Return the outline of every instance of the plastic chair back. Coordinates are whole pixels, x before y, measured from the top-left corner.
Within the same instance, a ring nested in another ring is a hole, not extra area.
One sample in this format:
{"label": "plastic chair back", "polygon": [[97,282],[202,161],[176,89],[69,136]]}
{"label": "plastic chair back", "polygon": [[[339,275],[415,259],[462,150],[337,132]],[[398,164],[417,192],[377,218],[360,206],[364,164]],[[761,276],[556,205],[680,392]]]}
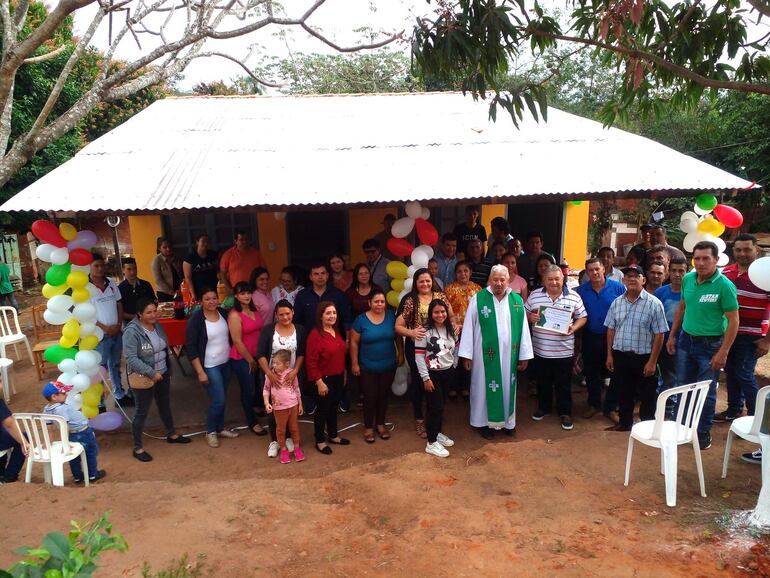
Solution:
{"label": "plastic chair back", "polygon": [[8,306],[0,306],[0,335],[4,337],[23,334],[20,327],[18,316],[15,308]]}
{"label": "plastic chair back", "polygon": [[661,393],[658,398],[655,416],[655,423],[651,439],[660,440],[665,420],[667,400],[674,396],[680,396],[678,401],[675,422],[677,424],[676,441],[682,443],[691,441],[695,435],[711,382],[708,380],[690,384],[669,389]]}
{"label": "plastic chair back", "polygon": [[[68,431],[68,425],[66,419],[60,416],[47,414],[25,413],[15,413],[13,416],[22,434],[24,445],[29,450],[29,457],[36,461],[46,461],[50,459],[54,442],[60,442],[61,448],[65,454],[71,453]],[[52,438],[49,424],[53,424],[58,431],[58,435]]]}
{"label": "plastic chair back", "polygon": [[763,418],[765,413],[766,398],[770,393],[770,385],[760,388],[756,398],[754,417],[749,434],[753,436],[759,436]]}

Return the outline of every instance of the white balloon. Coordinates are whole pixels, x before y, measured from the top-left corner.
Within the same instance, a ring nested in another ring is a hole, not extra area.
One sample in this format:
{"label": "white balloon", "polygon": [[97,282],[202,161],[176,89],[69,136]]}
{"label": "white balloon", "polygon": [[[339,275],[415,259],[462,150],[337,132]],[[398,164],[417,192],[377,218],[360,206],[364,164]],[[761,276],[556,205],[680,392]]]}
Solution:
{"label": "white balloon", "polygon": [[426,207],[422,207],[422,211],[421,218],[425,220],[429,220],[430,216],[430,210]]}
{"label": "white balloon", "polygon": [[49,299],[47,303],[47,309],[52,312],[58,314],[62,314],[68,311],[74,304],[72,297],[68,295],[60,294],[62,295],[57,295]]}
{"label": "white balloon", "polygon": [[409,294],[410,290],[404,289],[399,295],[399,302],[401,302],[405,296]]}
{"label": "white balloon", "polygon": [[407,281],[412,281],[414,274],[418,268],[413,265],[410,265],[407,269]]}
{"label": "white balloon", "polygon": [[434,257],[434,250],[432,246],[423,244],[418,247],[421,248],[425,251],[429,258],[429,259]]}
{"label": "white balloon", "polygon": [[88,274],[90,274],[90,265],[71,265],[71,271],[79,271],[84,272]]}
{"label": "white balloon", "polygon": [[718,267],[722,267],[726,266],[729,262],[729,258],[728,255],[724,253],[720,253],[718,259],[717,265]]}
{"label": "white balloon", "polygon": [[409,372],[408,368],[406,364],[405,364],[397,368],[392,385],[392,390],[395,395],[400,396],[405,394],[407,390],[407,381]]}
{"label": "white balloon", "polygon": [[58,376],[57,381],[71,386],[76,375],[75,373],[65,372],[67,373],[63,373]]}
{"label": "white balloon", "polygon": [[697,231],[698,227],[698,221],[696,216],[695,218],[681,219],[679,229],[686,233],[692,233]]}
{"label": "white balloon", "polygon": [[693,219],[697,222],[699,218],[698,214],[692,211],[685,211],[680,217],[680,222],[689,219]]}
{"label": "white balloon", "polygon": [[716,245],[720,254],[725,252],[727,247],[725,242],[722,238],[718,237],[713,237],[712,243],[713,241]]}
{"label": "white balloon", "polygon": [[683,240],[683,247],[686,252],[691,253],[695,244],[701,240],[702,235],[696,231],[687,234]]}
{"label": "white balloon", "polygon": [[391,229],[391,233],[393,237],[399,238],[403,238],[410,234],[414,226],[414,219],[410,217],[406,217],[396,220]]}
{"label": "white balloon", "polygon": [[79,392],[87,390],[91,384],[91,380],[87,374],[79,373],[75,375],[72,385],[75,391]]}
{"label": "white balloon", "polygon": [[83,403],[81,394],[73,389],[68,394],[65,403],[73,407],[77,410],[81,410]]}
{"label": "white balloon", "polygon": [[693,210],[697,215],[702,216],[706,215],[712,212],[711,210],[704,210],[695,205]]}
{"label": "white balloon", "polygon": [[65,323],[72,317],[72,313],[68,311],[64,313],[55,313],[47,309],[43,314],[43,317],[46,322],[52,325],[61,325]]}
{"label": "white balloon", "polygon": [[430,258],[427,253],[423,248],[425,246],[420,246],[415,248],[411,254],[411,259],[412,265],[418,269],[423,268],[427,268],[428,262]]}
{"label": "white balloon", "polygon": [[93,322],[86,322],[80,324],[80,333],[81,337],[84,336],[94,335],[96,331],[97,325]]}
{"label": "white balloon", "polygon": [[422,217],[422,208],[419,202],[415,201],[411,201],[406,203],[405,207],[405,211],[407,215],[413,219]]}
{"label": "white balloon", "polygon": [[96,335],[99,341],[101,341],[104,337],[104,331],[98,326],[95,328],[94,335]]}
{"label": "white balloon", "polygon": [[81,370],[80,373],[87,375],[90,379],[92,384],[96,381],[94,378],[100,375],[101,367],[102,366],[98,365],[98,364],[87,370]]}
{"label": "white balloon", "polygon": [[51,253],[58,248],[50,244],[40,244],[36,249],[36,257],[42,261],[51,263]]}
{"label": "white balloon", "polygon": [[76,373],[77,369],[76,362],[72,359],[63,359],[57,366],[59,370],[63,373]]}
{"label": "white balloon", "polygon": [[409,292],[412,290],[413,284],[413,278],[410,277],[405,280],[404,285],[404,291]]}
{"label": "white balloon", "polygon": [[65,247],[57,248],[51,252],[50,259],[52,264],[57,265],[62,265],[69,260],[69,250]]}
{"label": "white balloon", "polygon": [[90,350],[90,353],[94,356],[97,365],[100,365],[102,361],[102,356],[101,354],[98,350],[94,349],[95,350]]}
{"label": "white balloon", "polygon": [[93,350],[83,350],[85,351],[80,351],[76,354],[75,359],[78,371],[88,374],[88,372],[99,364],[99,361]]}
{"label": "white balloon", "polygon": [[80,303],[74,306],[73,315],[79,322],[84,323],[95,322],[96,316],[96,309],[92,304],[88,302],[83,302],[85,303]]}
{"label": "white balloon", "polygon": [[763,257],[754,261],[749,267],[748,271],[749,279],[759,288],[765,291],[770,291],[770,257]]}

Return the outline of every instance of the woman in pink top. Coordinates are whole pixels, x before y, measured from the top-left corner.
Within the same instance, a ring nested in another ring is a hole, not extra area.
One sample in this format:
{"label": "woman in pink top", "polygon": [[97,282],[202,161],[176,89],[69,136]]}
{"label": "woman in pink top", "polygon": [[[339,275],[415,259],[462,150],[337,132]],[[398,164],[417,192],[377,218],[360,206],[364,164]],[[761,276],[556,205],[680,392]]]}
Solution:
{"label": "woman in pink top", "polygon": [[509,286],[514,293],[517,293],[526,301],[528,293],[527,283],[525,279],[517,274],[517,265],[516,256],[512,253],[506,253],[502,256],[501,263],[509,270]]}
{"label": "woman in pink top", "polygon": [[263,267],[258,267],[253,270],[251,276],[250,283],[253,290],[252,299],[254,305],[259,315],[262,319],[264,325],[273,323],[275,303],[273,301],[269,285],[270,276],[268,270]]}
{"label": "woman in pink top", "polygon": [[255,379],[258,369],[256,358],[257,344],[264,321],[257,311],[252,299],[251,287],[245,282],[237,282],[234,288],[235,301],[233,308],[228,315],[228,325],[233,345],[230,350],[229,357],[232,370],[236,375],[240,385],[241,395],[241,402],[249,429],[256,435],[261,436],[266,435],[267,431],[258,423],[254,408]]}

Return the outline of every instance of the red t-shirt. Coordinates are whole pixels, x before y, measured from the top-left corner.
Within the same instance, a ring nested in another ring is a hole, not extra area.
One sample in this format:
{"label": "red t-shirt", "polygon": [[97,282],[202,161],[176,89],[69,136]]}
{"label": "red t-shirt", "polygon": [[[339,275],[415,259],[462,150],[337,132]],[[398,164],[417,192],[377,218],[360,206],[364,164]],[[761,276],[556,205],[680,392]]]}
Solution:
{"label": "red t-shirt", "polygon": [[308,379],[313,382],[326,376],[342,375],[345,371],[346,343],[345,338],[341,332],[336,331],[335,337],[325,331],[320,332],[315,328],[309,333],[306,344],[305,365]]}
{"label": "red t-shirt", "polygon": [[755,286],[751,281],[747,272],[739,273],[738,264],[731,264],[722,270],[723,275],[733,282],[737,290],[737,298],[739,305],[739,334],[762,336],[761,323],[770,316],[770,294]]}

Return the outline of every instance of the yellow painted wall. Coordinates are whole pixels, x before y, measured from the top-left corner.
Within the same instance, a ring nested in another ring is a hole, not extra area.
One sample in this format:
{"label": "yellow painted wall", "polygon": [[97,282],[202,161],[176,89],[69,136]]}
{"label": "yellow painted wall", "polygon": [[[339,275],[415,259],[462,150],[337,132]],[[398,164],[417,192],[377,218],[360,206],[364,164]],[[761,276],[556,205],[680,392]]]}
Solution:
{"label": "yellow painted wall", "polygon": [[156,254],[156,248],[157,238],[163,235],[160,215],[128,216],[129,228],[129,232],[132,248],[132,253],[137,262],[138,273],[140,278],[149,281],[156,290],[155,283],[151,270],[151,263]]}
{"label": "yellow painted wall", "polygon": [[352,266],[360,262],[365,262],[365,256],[363,252],[362,245],[364,241],[374,236],[383,230],[382,223],[384,217],[388,212],[397,215],[398,211],[396,207],[382,207],[379,208],[350,209],[348,212],[349,224],[349,252]]}
{"label": "yellow painted wall", "polygon": [[[486,205],[482,205],[480,221],[487,233],[488,237],[491,236],[491,222],[493,218],[500,217],[507,219],[507,204],[488,204]],[[488,246],[485,246],[485,251],[488,250]]]}
{"label": "yellow painted wall", "polygon": [[565,202],[562,242],[562,254],[569,264],[571,269],[581,270],[587,257],[588,245],[588,234],[590,207],[590,201],[584,201],[579,205],[574,205],[570,202]]}
{"label": "yellow painted wall", "polygon": [[259,231],[260,251],[267,264],[268,270],[271,277],[271,286],[276,285],[278,282],[281,269],[288,264],[287,228],[285,219],[277,220],[272,212],[257,213],[258,231]]}

